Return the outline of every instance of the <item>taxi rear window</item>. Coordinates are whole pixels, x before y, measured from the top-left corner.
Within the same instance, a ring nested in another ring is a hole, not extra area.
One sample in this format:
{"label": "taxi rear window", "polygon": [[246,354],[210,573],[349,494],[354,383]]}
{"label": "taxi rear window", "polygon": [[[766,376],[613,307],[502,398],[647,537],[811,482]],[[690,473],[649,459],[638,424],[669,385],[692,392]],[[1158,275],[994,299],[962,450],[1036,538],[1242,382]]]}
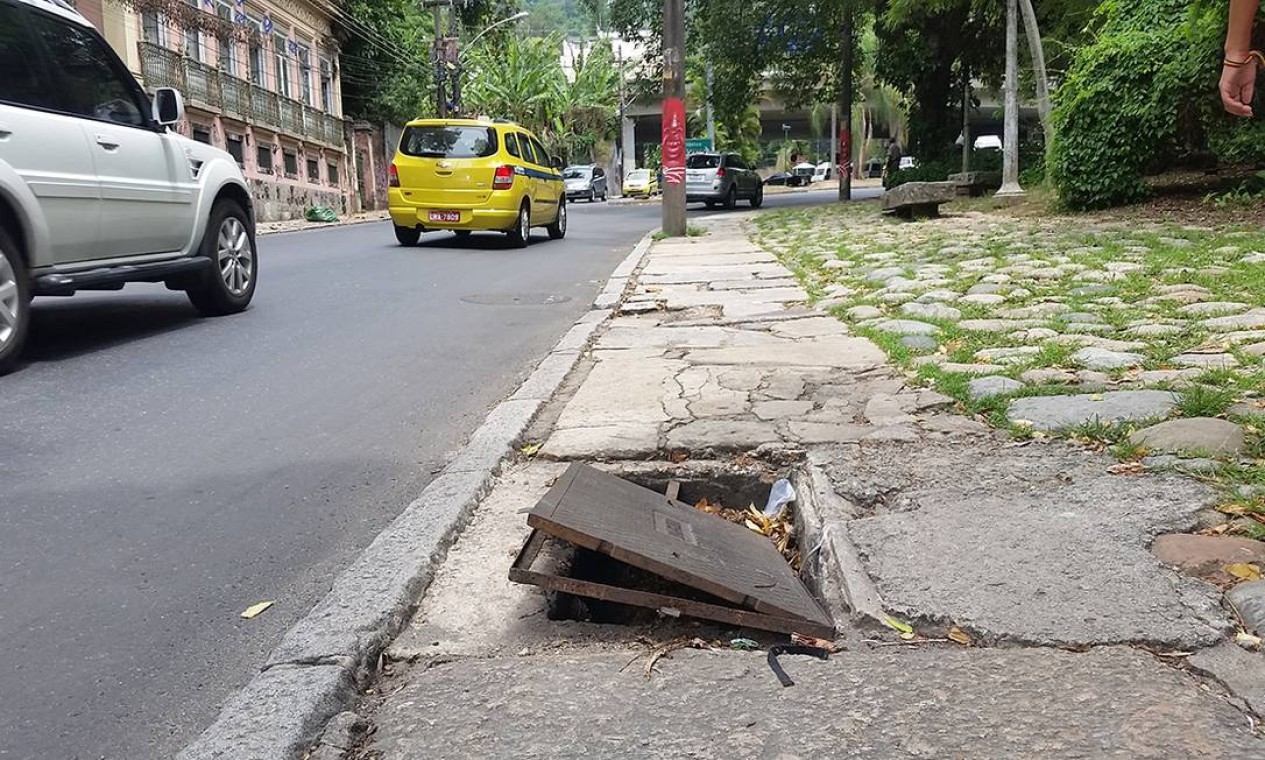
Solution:
{"label": "taxi rear window", "polygon": [[496,130],[488,127],[423,125],[406,127],[400,142],[400,152],[408,156],[435,158],[480,158],[494,155],[498,149]]}

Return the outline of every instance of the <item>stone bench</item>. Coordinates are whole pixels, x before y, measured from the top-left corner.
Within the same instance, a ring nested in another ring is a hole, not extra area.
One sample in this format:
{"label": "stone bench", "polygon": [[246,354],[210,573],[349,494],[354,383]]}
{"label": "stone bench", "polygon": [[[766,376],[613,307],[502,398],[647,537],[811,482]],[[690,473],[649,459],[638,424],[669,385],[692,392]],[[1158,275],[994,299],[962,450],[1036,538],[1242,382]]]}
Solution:
{"label": "stone bench", "polygon": [[958,196],[980,197],[990,191],[995,191],[1001,187],[1002,181],[1001,172],[979,171],[954,173],[948,176],[948,180],[955,184]]}
{"label": "stone bench", "polygon": [[956,185],[951,182],[909,182],[887,190],[882,197],[882,209],[884,213],[893,213],[905,219],[939,216],[939,204],[952,201],[956,196]]}

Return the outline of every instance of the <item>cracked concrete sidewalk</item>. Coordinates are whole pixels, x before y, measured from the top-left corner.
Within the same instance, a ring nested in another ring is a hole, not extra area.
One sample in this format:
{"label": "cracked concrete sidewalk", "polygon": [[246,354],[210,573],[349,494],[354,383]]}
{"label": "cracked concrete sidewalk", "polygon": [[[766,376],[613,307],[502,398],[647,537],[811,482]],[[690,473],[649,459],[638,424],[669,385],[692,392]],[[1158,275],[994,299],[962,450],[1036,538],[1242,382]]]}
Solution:
{"label": "cracked concrete sidewalk", "polygon": [[[567,393],[537,425],[540,457],[508,466],[441,567],[408,629],[386,653],[391,664],[369,709],[377,730],[355,757],[859,757],[1265,757],[1252,706],[1265,703],[1265,655],[1215,656],[1232,624],[1216,590],[1164,567],[1148,550],[1156,533],[1190,529],[1214,496],[1208,487],[1176,474],[1125,476],[1108,471],[1114,459],[1062,443],[1017,442],[953,411],[947,396],[908,384],[877,347],[810,303],[807,294],[776,259],[748,241],[740,214],[705,217],[708,236],[655,243],[617,313],[598,334]],[[548,620],[548,601],[538,588],[510,583],[505,575],[528,530],[522,517],[571,460],[594,461],[618,471],[747,459],[798,463],[825,476],[823,498],[814,507],[823,553],[833,552],[843,577],[823,585],[847,650],[824,664],[807,658],[784,658],[798,685],[782,690],[758,654],[690,651],[662,660],[649,680],[629,657],[680,634],[722,640],[739,632],[677,620],[630,627]],[[889,613],[911,622],[927,642],[906,644],[874,620]],[[962,647],[943,638],[951,625],[969,634],[976,646]]]}

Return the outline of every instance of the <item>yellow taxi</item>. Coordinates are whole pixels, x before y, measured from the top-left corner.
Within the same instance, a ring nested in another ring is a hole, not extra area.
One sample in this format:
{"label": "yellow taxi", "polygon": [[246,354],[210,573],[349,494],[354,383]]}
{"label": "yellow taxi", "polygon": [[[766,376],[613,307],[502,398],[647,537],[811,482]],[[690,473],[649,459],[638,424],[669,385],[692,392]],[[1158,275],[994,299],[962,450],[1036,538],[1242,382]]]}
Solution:
{"label": "yellow taxi", "polygon": [[567,225],[565,189],[559,161],[549,155],[535,134],[514,123],[501,120],[453,119],[422,119],[409,122],[404,129],[393,163],[389,169],[389,209],[398,242],[405,246],[416,245],[423,231],[449,230],[463,236],[477,230],[506,232],[517,246],[526,247],[532,227],[546,226],[550,240],[564,238]]}
{"label": "yellow taxi", "polygon": [[647,169],[632,169],[625,177],[622,188],[624,196],[642,196],[649,197],[657,194],[660,190],[656,175]]}

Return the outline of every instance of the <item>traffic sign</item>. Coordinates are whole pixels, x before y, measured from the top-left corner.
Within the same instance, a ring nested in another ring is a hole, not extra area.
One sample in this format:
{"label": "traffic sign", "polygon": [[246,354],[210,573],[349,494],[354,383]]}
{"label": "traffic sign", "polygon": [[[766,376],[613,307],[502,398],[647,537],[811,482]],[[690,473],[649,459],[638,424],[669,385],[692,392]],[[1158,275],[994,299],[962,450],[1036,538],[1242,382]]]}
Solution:
{"label": "traffic sign", "polygon": [[713,150],[712,144],[710,140],[706,138],[694,138],[685,140],[686,153],[708,152]]}

